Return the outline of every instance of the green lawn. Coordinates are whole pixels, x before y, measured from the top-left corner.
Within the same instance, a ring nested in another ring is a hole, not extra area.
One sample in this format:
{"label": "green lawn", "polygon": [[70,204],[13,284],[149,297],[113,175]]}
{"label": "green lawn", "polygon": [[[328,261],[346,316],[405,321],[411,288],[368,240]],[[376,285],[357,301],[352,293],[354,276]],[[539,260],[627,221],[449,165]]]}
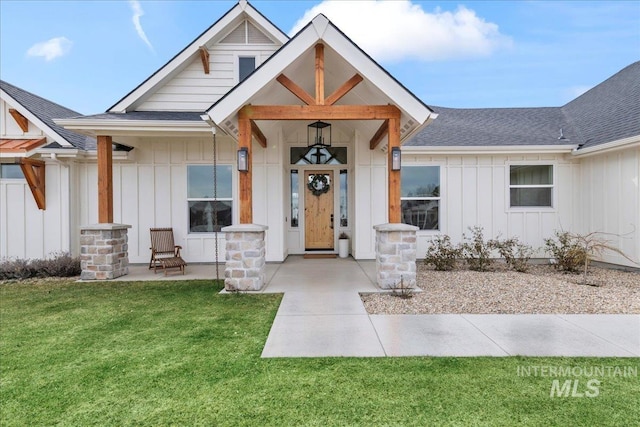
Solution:
{"label": "green lawn", "polygon": [[639,366],[640,359],[553,358],[375,358],[259,359],[281,296],[265,295],[217,295],[221,287],[205,281],[184,282],[100,283],[40,282],[36,284],[0,284],[0,412],[0,425],[58,425],[151,425],[234,425],[260,426],[319,425],[586,425],[632,425],[640,419],[638,378],[601,378],[598,397],[550,397],[552,378],[518,376],[518,366]]}

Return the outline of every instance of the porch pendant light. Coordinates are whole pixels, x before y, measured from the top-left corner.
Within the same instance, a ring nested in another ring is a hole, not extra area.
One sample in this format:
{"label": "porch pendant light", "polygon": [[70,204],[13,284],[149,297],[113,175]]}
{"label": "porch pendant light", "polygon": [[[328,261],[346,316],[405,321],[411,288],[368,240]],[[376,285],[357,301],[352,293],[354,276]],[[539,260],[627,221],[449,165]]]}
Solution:
{"label": "porch pendant light", "polygon": [[331,147],[331,124],[320,121],[317,121],[308,125],[308,147]]}

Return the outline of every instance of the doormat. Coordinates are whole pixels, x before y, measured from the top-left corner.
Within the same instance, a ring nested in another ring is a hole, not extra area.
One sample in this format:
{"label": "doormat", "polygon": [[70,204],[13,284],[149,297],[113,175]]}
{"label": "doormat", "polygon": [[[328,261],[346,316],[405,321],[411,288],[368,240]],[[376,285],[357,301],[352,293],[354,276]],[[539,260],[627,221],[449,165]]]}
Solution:
{"label": "doormat", "polygon": [[328,253],[323,254],[319,254],[307,253],[308,254],[304,254],[304,259],[328,259],[335,258],[338,256],[335,254],[326,254]]}

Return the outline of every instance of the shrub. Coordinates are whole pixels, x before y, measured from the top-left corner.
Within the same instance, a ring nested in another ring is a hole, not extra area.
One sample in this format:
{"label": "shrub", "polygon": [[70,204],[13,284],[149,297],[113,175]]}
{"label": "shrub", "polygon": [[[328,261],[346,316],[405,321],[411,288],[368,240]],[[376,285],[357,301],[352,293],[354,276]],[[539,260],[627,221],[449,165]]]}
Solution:
{"label": "shrub", "polygon": [[71,277],[80,275],[81,271],[81,267],[79,258],[75,258],[67,253],[54,253],[50,258],[29,260],[19,259],[6,259],[0,262],[0,280],[22,280],[30,278],[59,277]]}
{"label": "shrub", "polygon": [[446,271],[453,270],[455,267],[458,259],[462,257],[462,248],[453,246],[450,238],[447,234],[442,236],[437,236],[433,238],[427,250],[424,262],[428,265],[433,265],[437,271]]}
{"label": "shrub", "polygon": [[479,226],[475,226],[473,227],[468,227],[471,233],[470,237],[464,234],[463,235],[464,242],[460,245],[466,262],[471,270],[480,271],[488,271],[493,264],[493,260],[491,257],[492,250],[495,249],[493,240],[487,241],[484,240],[483,232],[483,228]]}
{"label": "shrub", "polygon": [[533,252],[533,249],[529,246],[520,242],[518,238],[514,237],[509,239],[501,240],[497,238],[491,241],[491,246],[496,249],[509,267],[518,272],[526,272],[528,269],[528,263]]}
{"label": "shrub", "polygon": [[580,268],[588,262],[588,254],[586,249],[581,245],[577,239],[567,232],[561,232],[556,230],[555,233],[556,238],[549,238],[544,240],[546,249],[552,256],[555,260],[554,268],[568,272],[578,272]]}

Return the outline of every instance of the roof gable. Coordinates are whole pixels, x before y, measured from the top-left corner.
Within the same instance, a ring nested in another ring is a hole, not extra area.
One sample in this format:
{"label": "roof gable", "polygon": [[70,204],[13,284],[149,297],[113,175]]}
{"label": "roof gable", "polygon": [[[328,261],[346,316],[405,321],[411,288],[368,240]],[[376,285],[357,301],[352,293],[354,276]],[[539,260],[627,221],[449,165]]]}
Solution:
{"label": "roof gable", "polygon": [[[237,136],[237,125],[235,115],[239,109],[247,103],[295,105],[301,102],[277,82],[276,78],[283,73],[289,77],[293,75],[298,85],[305,89],[313,87],[313,58],[314,46],[320,42],[324,45],[325,58],[324,62],[325,78],[333,78],[333,83],[341,84],[355,73],[359,74],[365,79],[338,103],[355,105],[392,104],[398,106],[402,112],[401,130],[403,139],[430,119],[435,117],[433,111],[401,84],[362,50],[323,15],[318,15],[244,81],[234,88],[208,109],[207,113],[213,122],[230,134]],[[325,80],[326,90],[332,90],[331,82]]]}
{"label": "roof gable", "polygon": [[[289,39],[286,35],[245,0],[240,0],[237,4],[193,41],[158,70],[123,98],[106,111],[114,113],[122,113],[135,110],[164,85],[196,60],[199,55],[200,47],[209,46],[222,40],[232,34],[242,26],[244,22],[248,22],[245,29],[251,41],[256,40],[258,44],[262,43],[267,44],[265,40],[270,40],[274,44],[284,44]],[[236,38],[241,36],[242,30],[234,34]]]}
{"label": "roof gable", "polygon": [[5,82],[0,80],[0,94],[3,100],[12,106],[40,129],[51,139],[64,147],[72,147],[84,150],[87,143],[87,137],[66,129],[54,123],[53,118],[68,118],[80,116],[82,115],[75,111],[62,106]]}

